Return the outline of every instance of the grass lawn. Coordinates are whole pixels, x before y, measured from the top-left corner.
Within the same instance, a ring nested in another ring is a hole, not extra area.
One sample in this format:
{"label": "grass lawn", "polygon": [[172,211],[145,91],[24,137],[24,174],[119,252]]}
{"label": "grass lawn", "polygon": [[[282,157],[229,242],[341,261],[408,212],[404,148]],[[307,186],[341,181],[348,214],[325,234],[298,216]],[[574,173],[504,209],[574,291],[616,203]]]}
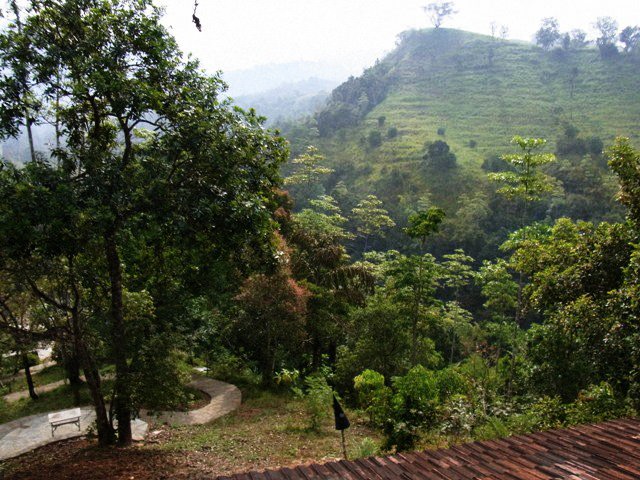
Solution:
{"label": "grass lawn", "polygon": [[[178,427],[152,426],[146,442],[124,449],[112,448],[100,449],[91,440],[76,440],[49,445],[4,464],[6,479],[52,480],[78,478],[107,479],[131,479],[141,480],[165,478],[169,479],[209,478],[234,472],[289,466],[309,462],[321,462],[342,457],[339,432],[333,430],[333,416],[328,416],[319,432],[309,432],[307,417],[302,402],[287,395],[264,392],[252,393],[237,411],[206,425]],[[352,425],[346,434],[349,457],[374,454],[380,439],[379,434],[366,426],[364,415],[347,410]],[[369,446],[361,451],[363,443]]]}
{"label": "grass lawn", "polygon": [[[36,373],[32,373],[33,380],[36,387],[62,380],[65,378],[65,372],[62,366],[56,365],[52,365]],[[0,394],[5,395],[12,392],[27,390],[27,385],[24,373],[8,382],[4,383],[4,387],[0,389]]]}

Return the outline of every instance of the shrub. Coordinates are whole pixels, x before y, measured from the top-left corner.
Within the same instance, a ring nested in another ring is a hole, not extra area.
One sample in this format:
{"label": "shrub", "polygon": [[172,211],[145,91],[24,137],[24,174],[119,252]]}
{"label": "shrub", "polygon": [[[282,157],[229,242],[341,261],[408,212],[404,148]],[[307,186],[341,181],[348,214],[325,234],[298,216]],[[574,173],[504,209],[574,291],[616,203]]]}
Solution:
{"label": "shrub", "polygon": [[610,384],[603,382],[598,385],[592,385],[588,388],[580,392],[576,401],[568,407],[567,417],[570,424],[572,424],[600,422],[609,419],[618,417],[623,415],[625,411],[625,404],[616,398],[613,389]]}
{"label": "shrub", "polygon": [[449,169],[455,167],[457,162],[456,155],[450,151],[449,145],[445,142],[441,140],[436,140],[435,142],[426,144],[426,152],[423,156],[423,160],[425,160],[428,166],[438,169]]}
{"label": "shrub", "polygon": [[469,435],[474,427],[478,422],[482,415],[478,415],[467,397],[463,395],[455,395],[446,401],[442,408],[440,426],[440,430],[443,434],[459,436],[464,435]]}
{"label": "shrub", "polygon": [[560,397],[556,396],[555,397],[543,396],[530,406],[526,411],[522,420],[526,422],[527,426],[527,431],[536,431],[556,428],[560,428],[565,425],[566,419],[566,409],[562,402]]}
{"label": "shrub", "polygon": [[353,459],[371,457],[377,455],[379,452],[379,447],[374,440],[366,436],[361,442],[357,449]]}
{"label": "shrub", "polygon": [[477,146],[477,141],[475,140],[470,140],[469,143],[469,147],[473,149],[475,149]]}
{"label": "shrub", "polygon": [[392,139],[398,136],[398,129],[395,127],[390,127],[387,131],[387,138]]}
{"label": "shrub", "polygon": [[386,438],[385,448],[390,449],[394,447],[399,451],[413,448],[420,435],[420,431],[430,429],[435,425],[437,417],[438,397],[438,390],[434,373],[419,365],[410,370],[404,377],[394,377],[393,382],[393,388],[394,392],[390,402],[389,409],[384,427],[384,431]]}
{"label": "shrub", "polygon": [[379,116],[377,119],[378,126],[380,127],[384,126],[386,119],[386,117],[384,116]]}
{"label": "shrub", "polygon": [[375,424],[382,424],[388,405],[390,394],[391,393],[389,387],[385,386],[385,380],[383,375],[373,370],[367,369],[354,378],[354,388],[357,393],[358,403],[360,407],[365,409],[369,416],[370,421]]}
{"label": "shrub", "polygon": [[27,360],[29,367],[32,367],[37,365],[41,362],[40,361],[38,354],[35,352],[31,352],[27,353]]}
{"label": "shrub", "polygon": [[380,132],[374,130],[369,132],[367,139],[368,143],[371,148],[376,148],[382,145],[382,136]]}
{"label": "shrub", "polygon": [[290,387],[296,384],[300,376],[300,372],[296,369],[289,370],[284,368],[275,373],[275,381],[277,385],[282,386],[288,386]]}
{"label": "shrub", "polygon": [[437,130],[437,134],[440,136],[444,136],[445,134],[445,128],[443,127],[439,127]]}
{"label": "shrub", "polygon": [[480,441],[485,440],[490,440],[507,436],[510,432],[510,429],[505,422],[497,418],[489,417],[486,422],[474,429],[473,435],[475,439]]}
{"label": "shrub", "polygon": [[325,376],[315,374],[307,377],[304,382],[305,386],[305,391],[298,388],[293,389],[296,394],[299,398],[303,399],[306,411],[309,418],[309,429],[316,432],[320,430],[323,420],[329,417],[330,409],[332,402],[333,391],[327,383]]}

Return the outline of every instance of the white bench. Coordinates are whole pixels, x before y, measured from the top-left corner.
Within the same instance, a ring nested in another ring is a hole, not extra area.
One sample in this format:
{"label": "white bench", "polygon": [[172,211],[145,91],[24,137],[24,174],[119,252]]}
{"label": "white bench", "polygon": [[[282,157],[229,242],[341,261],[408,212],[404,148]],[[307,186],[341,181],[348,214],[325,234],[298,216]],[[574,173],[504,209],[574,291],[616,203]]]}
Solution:
{"label": "white bench", "polygon": [[50,424],[53,438],[55,429],[65,424],[76,424],[79,432],[81,430],[80,425],[81,412],[80,408],[71,409],[62,411],[48,414],[48,419]]}

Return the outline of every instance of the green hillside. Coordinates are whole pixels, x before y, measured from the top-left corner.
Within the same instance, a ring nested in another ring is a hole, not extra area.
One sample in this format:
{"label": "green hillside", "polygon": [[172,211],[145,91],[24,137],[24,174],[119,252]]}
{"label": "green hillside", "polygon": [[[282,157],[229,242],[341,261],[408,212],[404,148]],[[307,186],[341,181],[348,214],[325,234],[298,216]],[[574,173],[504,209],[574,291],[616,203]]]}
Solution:
{"label": "green hillside", "polygon": [[[433,202],[445,208],[451,219],[461,207],[460,195],[484,192],[490,197],[494,188],[488,184],[482,165],[487,158],[514,151],[508,140],[515,134],[544,137],[550,141],[546,151],[554,152],[557,140],[569,124],[579,130],[579,138],[586,142],[595,137],[608,146],[617,135],[629,136],[637,145],[640,119],[640,58],[622,54],[602,60],[596,48],[547,51],[528,43],[508,41],[452,29],[429,29],[403,33],[396,49],[358,78],[349,80],[335,90],[329,103],[305,128],[299,126],[288,131],[295,155],[308,143],[316,144],[336,171],[325,184],[329,194],[341,180],[352,197],[375,192],[399,222],[426,192]],[[445,140],[457,158],[457,167],[446,171],[425,168],[423,157],[427,142]],[[571,160],[571,155],[559,159],[558,169]],[[604,166],[607,162],[592,155],[594,164]],[[582,216],[572,211],[560,208],[557,213]],[[565,180],[557,176],[559,191]],[[601,183],[608,182],[604,168]],[[585,171],[572,174],[579,177],[585,175]],[[342,207],[350,207],[347,197]]]}

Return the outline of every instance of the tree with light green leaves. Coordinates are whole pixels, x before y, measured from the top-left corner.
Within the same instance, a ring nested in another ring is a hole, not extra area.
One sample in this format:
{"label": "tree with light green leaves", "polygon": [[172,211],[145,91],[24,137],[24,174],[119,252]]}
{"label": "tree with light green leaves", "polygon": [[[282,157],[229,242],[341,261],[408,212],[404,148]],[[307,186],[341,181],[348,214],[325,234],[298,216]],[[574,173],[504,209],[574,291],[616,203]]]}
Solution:
{"label": "tree with light green leaves", "polygon": [[453,291],[453,301],[447,303],[445,310],[448,326],[450,330],[450,349],[449,362],[453,363],[456,344],[456,340],[462,334],[468,330],[469,320],[472,314],[460,306],[460,290],[470,283],[474,276],[474,273],[471,265],[475,259],[465,254],[462,249],[456,249],[454,253],[443,255],[444,260],[441,264],[442,274],[441,272],[442,283],[447,287]]}
{"label": "tree with light green leaves", "polygon": [[323,165],[325,158],[315,146],[309,145],[305,152],[291,161],[295,168],[294,172],[289,176],[284,179],[284,185],[297,186],[301,188],[303,197],[297,200],[307,201],[319,194],[313,189],[319,186],[320,180],[326,175],[331,174],[334,170]]}
{"label": "tree with light green leaves", "polygon": [[387,210],[383,208],[383,203],[374,195],[368,195],[365,199],[361,200],[352,210],[352,214],[356,224],[356,230],[359,236],[364,239],[363,254],[368,250],[369,240],[372,236],[384,237],[386,229],[394,227],[395,223],[388,214]]}
{"label": "tree with light green leaves", "polygon": [[551,191],[552,187],[548,178],[540,171],[540,167],[555,161],[555,155],[548,153],[538,153],[546,145],[547,141],[541,138],[524,138],[520,136],[514,136],[510,142],[519,147],[520,151],[516,153],[503,155],[501,158],[513,167],[514,171],[491,173],[487,176],[492,181],[505,185],[496,191],[507,198],[530,202],[539,200],[543,194]]}
{"label": "tree with light green leaves", "polygon": [[[539,152],[547,143],[546,139],[529,137],[513,136],[511,143],[517,145],[521,150],[517,153],[502,155],[502,159],[512,166],[513,171],[490,173],[488,176],[491,181],[504,185],[496,191],[499,194],[510,200],[517,202],[520,209],[520,229],[524,228],[528,205],[541,199],[543,194],[551,192],[553,188],[551,181],[539,168],[556,160],[555,154]],[[516,313],[516,321],[519,325],[521,319],[523,303],[522,298],[522,290],[524,281],[522,272],[519,272],[519,280],[518,307]]]}

